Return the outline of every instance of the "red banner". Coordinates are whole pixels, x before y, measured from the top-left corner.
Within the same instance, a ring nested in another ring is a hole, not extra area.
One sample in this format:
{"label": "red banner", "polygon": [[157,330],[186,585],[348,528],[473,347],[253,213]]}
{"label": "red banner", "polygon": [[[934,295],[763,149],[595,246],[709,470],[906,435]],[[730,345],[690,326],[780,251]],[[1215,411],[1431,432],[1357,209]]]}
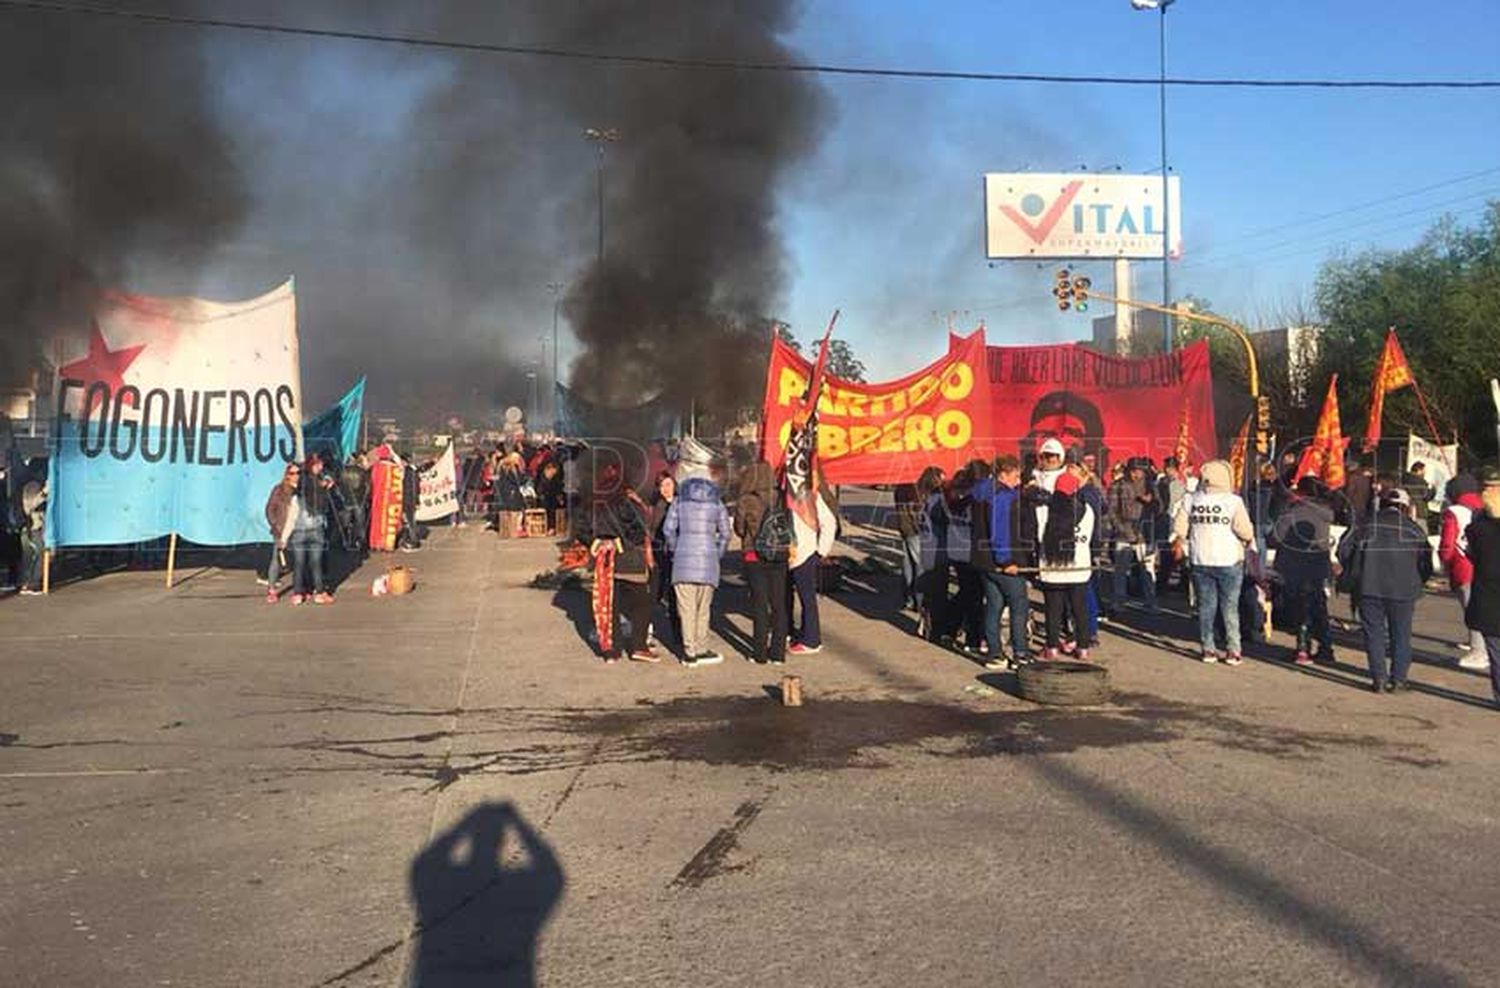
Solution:
{"label": "red banner", "polygon": [[372,464],[370,473],[371,487],[371,507],[369,529],[369,546],[372,551],[393,551],[402,525],[405,473],[404,468],[400,464],[387,460],[381,460]]}
{"label": "red banner", "polygon": [[[867,384],[826,377],[818,409],[818,458],[829,483],[895,483],[912,481],[929,464],[952,471],[977,454],[976,441],[990,433],[990,390],[985,370],[983,332],[962,341],[942,359],[896,382]],[[773,340],[763,411],[762,452],[774,466],[782,460],[793,417],[808,386],[813,366],[778,338]]]}
{"label": "red banner", "polygon": [[[820,460],[829,483],[893,483],[914,481],[923,468],[934,464],[950,472],[973,458],[1008,453],[1030,454],[1051,436],[1096,458],[1094,469],[1107,480],[1110,463],[1145,455],[1160,464],[1186,440],[1189,462],[1197,464],[1215,458],[1217,451],[1208,345],[1203,340],[1167,355],[1133,359],[1108,356],[1077,345],[986,347],[982,329],[965,338],[950,337],[950,351],[945,357],[899,381],[865,385],[828,377],[819,407],[818,443]],[[779,340],[774,341],[764,404],[763,454],[774,465],[780,465],[792,417],[806,389],[813,365]]]}
{"label": "red banner", "polygon": [[1199,464],[1215,457],[1217,448],[1208,344],[1204,340],[1165,355],[1142,358],[1122,358],[1105,355],[1078,345],[987,347],[986,364],[992,402],[990,418],[995,439],[980,453],[1007,452],[1033,453],[1045,438],[1053,437],[1096,457],[1096,472],[1107,479],[1109,465],[1134,456],[1148,456],[1160,465],[1167,456],[1179,455],[1179,442],[1186,436],[1189,461]]}

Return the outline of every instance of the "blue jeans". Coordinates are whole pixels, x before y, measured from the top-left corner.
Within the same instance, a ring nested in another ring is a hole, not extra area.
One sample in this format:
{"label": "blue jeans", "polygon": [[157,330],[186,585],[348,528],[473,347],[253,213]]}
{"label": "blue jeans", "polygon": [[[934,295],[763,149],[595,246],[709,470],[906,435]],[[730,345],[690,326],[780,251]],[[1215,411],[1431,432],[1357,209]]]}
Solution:
{"label": "blue jeans", "polygon": [[1242,650],[1239,620],[1239,605],[1243,574],[1243,563],[1230,566],[1194,566],[1192,571],[1195,592],[1197,599],[1201,648],[1206,653],[1214,652],[1216,648],[1214,627],[1216,618],[1221,616],[1225,627],[1226,646],[1227,652],[1238,653]]}
{"label": "blue jeans", "polygon": [[1112,591],[1110,604],[1112,608],[1120,609],[1128,598],[1128,580],[1131,573],[1137,566],[1141,567],[1142,600],[1149,611],[1155,612],[1157,608],[1155,579],[1146,567],[1145,560],[1133,545],[1114,549],[1113,558],[1114,565]]}
{"label": "blue jeans", "polygon": [[308,530],[294,529],[288,543],[293,570],[293,592],[300,594],[320,593],[326,590],[324,579],[324,560],[326,553],[326,545],[322,528]]}
{"label": "blue jeans", "polygon": [[1500,706],[1500,636],[1485,636],[1484,639],[1487,650],[1491,658],[1490,667],[1490,674],[1495,703]]}
{"label": "blue jeans", "polygon": [[795,641],[813,649],[821,645],[821,639],[817,595],[817,586],[820,558],[819,553],[813,553],[809,558],[790,570],[788,616],[791,612],[790,598],[794,596],[800,605],[800,620],[792,635]]}
{"label": "blue jeans", "polygon": [[1362,596],[1359,609],[1366,647],[1369,669],[1375,684],[1383,684],[1387,679],[1387,650],[1391,658],[1389,678],[1397,682],[1406,682],[1412,655],[1412,635],[1415,601]]}
{"label": "blue jeans", "polygon": [[1014,657],[1025,657],[1029,651],[1026,632],[1029,603],[1026,579],[1020,576],[998,572],[982,571],[985,603],[984,635],[992,658],[999,657],[1001,650],[999,629],[1002,610],[1009,609],[1011,626],[1011,650]]}

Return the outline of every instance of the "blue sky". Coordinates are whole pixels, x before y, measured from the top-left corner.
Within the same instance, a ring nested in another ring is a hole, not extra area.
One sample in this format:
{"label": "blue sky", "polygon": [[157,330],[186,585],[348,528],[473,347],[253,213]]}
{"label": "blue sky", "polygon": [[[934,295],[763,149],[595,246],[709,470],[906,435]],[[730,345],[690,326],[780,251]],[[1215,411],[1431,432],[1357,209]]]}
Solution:
{"label": "blue sky", "polygon": [[[991,268],[983,257],[981,175],[987,171],[1157,168],[1159,141],[1156,87],[1103,87],[823,77],[837,110],[820,152],[784,193],[780,211],[795,261],[785,316],[803,337],[819,329],[835,306],[843,309],[839,329],[877,377],[892,377],[941,352],[948,311],[961,310],[960,324],[984,320],[995,343],[1066,340],[1088,336],[1087,317],[1057,314],[1048,293],[1051,267],[1014,261]],[[1184,259],[1174,267],[1173,292],[1206,296],[1216,308],[1252,322],[1271,322],[1310,295],[1319,265],[1337,250],[1409,245],[1442,213],[1470,221],[1500,190],[1500,90],[1392,92],[1176,89],[1168,93],[1169,159],[1183,186]],[[1391,2],[1178,0],[1167,16],[1168,72],[1187,77],[1318,78],[1500,78],[1500,2],[1464,0],[1436,5]],[[1158,69],[1157,15],[1132,10],[1128,0],[888,2],[872,0],[811,0],[791,41],[811,62],[1008,72],[1155,76]],[[1159,264],[1141,264],[1135,292],[1150,299],[1160,293]],[[1107,282],[1108,266],[1098,265],[1094,279]]]}

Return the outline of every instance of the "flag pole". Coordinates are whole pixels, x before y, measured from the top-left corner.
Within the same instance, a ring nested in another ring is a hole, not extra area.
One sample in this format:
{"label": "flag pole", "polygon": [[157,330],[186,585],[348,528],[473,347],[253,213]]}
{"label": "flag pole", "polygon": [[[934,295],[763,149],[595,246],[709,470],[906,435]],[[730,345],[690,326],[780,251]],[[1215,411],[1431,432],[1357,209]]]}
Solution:
{"label": "flag pole", "polygon": [[1436,445],[1442,446],[1442,439],[1435,424],[1423,392],[1413,374],[1412,379],[1413,387],[1417,395],[1423,413]]}
{"label": "flag pole", "polygon": [[167,590],[172,589],[174,574],[178,541],[178,534],[174,532],[170,535],[165,584]]}
{"label": "flag pole", "polygon": [[50,573],[53,550],[47,547],[43,552],[42,567],[42,593],[45,595],[50,593]]}

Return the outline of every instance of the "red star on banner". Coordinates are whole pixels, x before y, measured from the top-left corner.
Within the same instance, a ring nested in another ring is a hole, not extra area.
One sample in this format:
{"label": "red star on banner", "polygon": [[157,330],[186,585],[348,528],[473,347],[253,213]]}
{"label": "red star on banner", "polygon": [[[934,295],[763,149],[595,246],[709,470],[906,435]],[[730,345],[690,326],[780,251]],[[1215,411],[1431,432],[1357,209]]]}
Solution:
{"label": "red star on banner", "polygon": [[60,377],[84,381],[85,386],[100,380],[110,386],[112,394],[123,386],[123,374],[145,348],[144,344],[111,351],[95,320],[92,326],[88,356],[60,367]]}

